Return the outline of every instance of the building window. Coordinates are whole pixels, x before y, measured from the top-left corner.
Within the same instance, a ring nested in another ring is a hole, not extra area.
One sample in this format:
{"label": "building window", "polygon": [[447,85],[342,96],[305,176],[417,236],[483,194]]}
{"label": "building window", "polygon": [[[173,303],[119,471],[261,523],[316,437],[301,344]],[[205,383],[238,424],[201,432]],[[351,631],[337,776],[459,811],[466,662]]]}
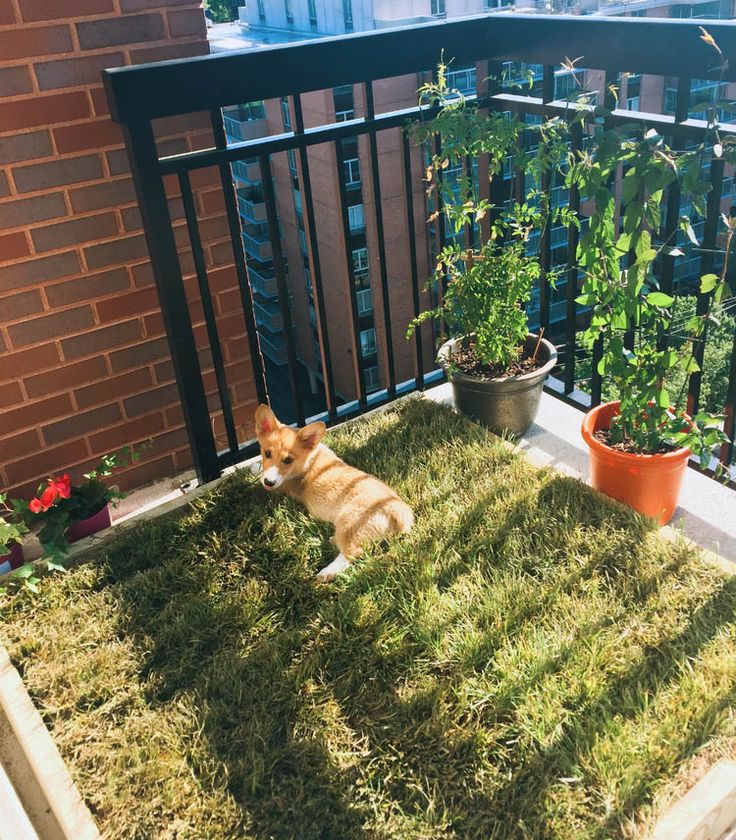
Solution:
{"label": "building window", "polygon": [[363,204],[348,206],[349,226],[350,231],[354,233],[361,232],[365,229],[364,210]]}
{"label": "building window", "polygon": [[369,272],[368,250],[365,246],[361,248],[353,249],[352,254],[353,268],[356,284],[360,285],[368,280]]}
{"label": "building window", "polygon": [[353,85],[344,85],[333,88],[333,98],[336,118],[336,122],[340,122],[354,119],[355,115],[353,92]]}
{"label": "building window", "polygon": [[257,0],[257,6],[259,21],[264,23],[266,19],[265,7],[264,0]]}
{"label": "building window", "polygon": [[353,31],[353,21],[352,0],[343,0],[344,25],[346,31]]}
{"label": "building window", "polygon": [[375,328],[371,327],[360,331],[361,355],[364,356],[376,355],[376,337]]}
{"label": "building window", "polygon": [[292,131],[291,115],[288,97],[281,97],[280,104],[284,129],[287,131]]}
{"label": "building window", "polygon": [[379,390],[380,386],[378,371],[378,366],[372,366],[364,368],[364,379],[367,393]]}
{"label": "building window", "polygon": [[359,317],[369,316],[373,311],[372,291],[369,287],[364,289],[358,289],[356,292],[356,297],[357,309]]}
{"label": "building window", "polygon": [[431,15],[441,17],[446,17],[446,7],[445,0],[431,0]]}
{"label": "building window", "polygon": [[286,16],[287,23],[293,23],[294,19],[293,15],[293,11],[291,3],[291,0],[284,0]]}
{"label": "building window", "polygon": [[458,91],[464,95],[472,95],[476,93],[476,66],[447,71],[447,80],[448,88]]}
{"label": "building window", "polygon": [[353,188],[360,185],[360,168],[359,157],[344,160],[344,171],[345,183],[348,188]]}
{"label": "building window", "polygon": [[318,22],[317,17],[316,0],[308,0],[308,9],[310,25],[313,27],[316,27]]}

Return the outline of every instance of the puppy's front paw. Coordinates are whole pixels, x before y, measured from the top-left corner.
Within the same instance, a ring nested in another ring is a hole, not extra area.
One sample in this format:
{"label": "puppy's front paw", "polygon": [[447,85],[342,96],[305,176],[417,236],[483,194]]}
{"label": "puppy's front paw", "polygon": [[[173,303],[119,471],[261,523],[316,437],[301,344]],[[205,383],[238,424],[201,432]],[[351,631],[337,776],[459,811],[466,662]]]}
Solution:
{"label": "puppy's front paw", "polygon": [[326,582],[332,581],[335,577],[348,569],[350,564],[348,560],[340,553],[337,558],[318,572],[317,577],[317,581]]}

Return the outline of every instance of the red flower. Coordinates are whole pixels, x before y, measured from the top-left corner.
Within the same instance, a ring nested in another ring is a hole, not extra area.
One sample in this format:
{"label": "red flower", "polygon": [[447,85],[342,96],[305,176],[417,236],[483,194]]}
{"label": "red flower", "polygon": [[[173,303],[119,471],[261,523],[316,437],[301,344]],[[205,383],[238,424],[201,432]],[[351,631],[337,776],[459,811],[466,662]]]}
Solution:
{"label": "red flower", "polygon": [[52,506],[58,494],[55,486],[51,482],[48,487],[42,493],[39,500],[43,510],[46,511]]}
{"label": "red flower", "polygon": [[36,513],[40,513],[43,509],[41,501],[37,498],[33,498],[29,504],[29,508],[31,512]]}
{"label": "red flower", "polygon": [[64,474],[62,477],[58,478],[54,481],[54,486],[60,498],[65,499],[70,498],[71,490],[70,474]]}

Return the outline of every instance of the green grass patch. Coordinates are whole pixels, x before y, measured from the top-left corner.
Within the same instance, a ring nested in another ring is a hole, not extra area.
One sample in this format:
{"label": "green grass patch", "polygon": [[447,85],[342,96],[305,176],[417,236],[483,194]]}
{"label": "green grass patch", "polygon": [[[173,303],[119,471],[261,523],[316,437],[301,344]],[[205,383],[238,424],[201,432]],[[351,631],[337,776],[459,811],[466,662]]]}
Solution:
{"label": "green grass patch", "polygon": [[37,598],[20,593],[6,607],[2,636],[106,838],[336,838],[565,838],[642,838],[665,800],[718,756],[734,753],[733,699],[736,692],[736,579],[704,563],[684,542],[662,540],[648,522],[565,476],[531,467],[480,427],[426,401],[411,400],[330,433],[329,442],[348,462],[375,473],[398,489],[418,515],[414,533],[373,549],[343,578],[325,588],[313,576],[335,554],[328,525],[313,521],[291,500],[266,495],[247,473],[232,477],[182,513],[137,526],[88,564],[43,581]]}

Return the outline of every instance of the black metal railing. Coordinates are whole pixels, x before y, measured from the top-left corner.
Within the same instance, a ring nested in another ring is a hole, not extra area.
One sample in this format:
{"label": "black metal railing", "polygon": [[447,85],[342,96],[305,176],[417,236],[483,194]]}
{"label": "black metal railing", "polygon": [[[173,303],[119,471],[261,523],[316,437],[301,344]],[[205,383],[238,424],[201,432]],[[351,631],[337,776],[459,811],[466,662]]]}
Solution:
{"label": "black metal railing", "polygon": [[[225,202],[256,395],[261,402],[269,399],[252,294],[266,283],[277,298],[284,341],[279,347],[297,424],[305,421],[304,399],[271,161],[272,157],[291,150],[298,157],[300,197],[307,245],[310,299],[318,336],[316,351],[324,394],[324,418],[330,424],[441,379],[432,361],[432,337],[424,327],[412,339],[413,376],[399,378],[395,358],[407,319],[396,328],[397,295],[414,316],[423,305],[417,218],[422,215],[421,158],[404,131],[406,124],[428,113],[417,105],[377,114],[374,82],[395,77],[431,73],[443,53],[459,66],[477,64],[479,79],[497,77],[501,61],[543,66],[539,92],[511,92],[495,81],[478,87],[480,106],[532,116],[566,113],[568,102],[554,100],[554,72],[566,58],[574,58],[589,71],[604,71],[606,92],[621,72],[677,78],[675,115],[643,113],[612,107],[611,121],[650,125],[679,143],[701,139],[707,124],[687,117],[692,79],[736,80],[736,26],[710,20],[707,25],[730,64],[717,68],[712,48],[700,38],[699,21],[507,14],[503,13],[311,41],[303,43],[104,71],[103,76],[114,120],[122,123],[197,472],[203,481],[219,476],[223,468],[254,453],[253,442],[237,439],[229,387],[226,379],[191,185],[192,173],[210,166],[218,169]],[[347,397],[341,396],[335,380],[335,314],[329,311],[320,252],[320,211],[314,200],[311,148],[328,149],[339,186],[339,209],[351,324],[349,330],[355,388]],[[348,187],[344,177],[344,142],[365,138],[361,161],[361,188],[371,204],[364,221],[371,229],[378,265],[371,298],[382,333],[379,346],[383,387],[371,393],[376,373],[360,364],[365,295],[359,299],[351,248]],[[163,179],[173,174],[179,180],[215,370],[228,445],[225,451],[217,451]],[[575,259],[577,233],[571,230],[566,242],[568,261],[566,297],[554,304],[544,285],[539,292],[539,324],[549,329],[551,306],[566,312],[560,331],[563,362],[546,390],[582,408],[601,401],[601,382],[594,363],[586,391],[576,387],[576,330],[580,326]],[[227,144],[221,111],[223,107],[287,97],[294,114],[293,130]],[[153,124],[156,119],[196,112],[208,112],[215,139],[213,148],[165,157],[157,155]],[[363,116],[305,127],[302,94],[352,85],[362,86]],[[239,165],[238,175],[261,182],[268,246],[242,229],[230,165]],[[701,264],[703,272],[711,268],[722,201],[723,163],[714,158]],[[404,258],[400,269],[388,265],[387,234],[397,231],[387,229],[387,184],[403,193]],[[721,455],[731,462],[736,421],[736,344],[732,353],[725,413],[729,440]],[[400,171],[382,170],[379,143],[394,132]],[[249,270],[244,240],[259,253],[265,248],[274,268]],[[674,291],[676,258],[664,256],[661,269],[663,289]],[[676,225],[680,198],[675,187],[667,198],[667,226]],[[551,265],[553,242],[549,234],[540,241],[540,259],[547,269]],[[690,409],[696,410],[700,395],[700,376],[694,373],[690,382]],[[440,215],[434,235],[439,246],[448,238]],[[579,128],[571,143],[580,149],[584,138]],[[568,199],[576,210],[580,202],[573,190]],[[726,125],[721,133],[734,133],[736,127]]]}

